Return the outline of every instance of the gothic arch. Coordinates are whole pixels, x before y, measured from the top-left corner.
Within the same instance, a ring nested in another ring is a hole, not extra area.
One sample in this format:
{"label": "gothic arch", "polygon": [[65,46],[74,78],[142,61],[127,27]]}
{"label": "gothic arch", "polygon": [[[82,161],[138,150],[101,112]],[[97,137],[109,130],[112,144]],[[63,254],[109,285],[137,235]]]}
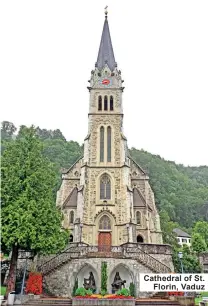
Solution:
{"label": "gothic arch", "polygon": [[109,292],[112,292],[112,288],[111,284],[113,283],[115,276],[116,272],[119,272],[119,274],[122,280],[126,280],[125,288],[129,288],[131,282],[135,283],[134,282],[134,274],[132,270],[125,264],[121,263],[117,265],[110,270],[109,271],[109,276],[108,280]]}
{"label": "gothic arch", "polygon": [[105,173],[100,177],[99,188],[100,186],[99,191],[100,191],[99,194],[100,200],[111,200],[112,191],[111,188],[112,190],[112,185],[110,177],[108,174]]}
{"label": "gothic arch", "polygon": [[[114,200],[114,187],[115,183],[114,182],[114,178],[113,178],[111,173],[108,172],[110,171],[103,171],[105,172],[101,172],[98,176],[96,180],[96,199],[97,203],[101,204],[102,203],[103,205],[103,201],[108,201],[106,202],[111,204]],[[102,178],[102,176],[103,176],[106,175],[108,176],[110,180],[111,190],[111,198],[109,199],[105,198],[107,199],[100,199],[100,182]]]}
{"label": "gothic arch", "polygon": [[75,274],[74,280],[74,284],[77,278],[78,280],[78,287],[83,287],[84,279],[85,278],[89,278],[89,273],[92,272],[95,280],[96,290],[100,287],[99,279],[98,274],[96,270],[92,265],[88,263],[84,263],[80,268],[76,275]]}

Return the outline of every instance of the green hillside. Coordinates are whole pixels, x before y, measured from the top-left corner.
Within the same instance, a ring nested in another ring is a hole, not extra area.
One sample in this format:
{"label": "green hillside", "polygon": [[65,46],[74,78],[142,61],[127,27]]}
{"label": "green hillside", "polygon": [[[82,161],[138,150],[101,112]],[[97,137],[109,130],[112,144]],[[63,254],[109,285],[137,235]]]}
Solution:
{"label": "green hillside", "polygon": [[[159,156],[140,150],[133,148],[129,150],[132,157],[149,174],[151,186],[155,194],[156,203],[159,210],[165,210],[168,214],[171,220],[179,223],[181,227],[191,228],[196,221],[203,220],[208,221],[208,166],[194,167],[186,167],[182,165],[178,165],[173,162],[165,160]],[[83,146],[80,146],[77,142],[71,141],[67,141],[60,130],[48,130],[38,128],[37,131],[39,136],[44,144],[44,153],[55,165],[57,172],[57,189],[60,182],[60,169],[70,167],[79,157],[83,151]],[[15,138],[16,129],[12,123],[6,121],[2,123],[2,151],[7,143]],[[19,133],[21,133],[22,126],[20,129]]]}

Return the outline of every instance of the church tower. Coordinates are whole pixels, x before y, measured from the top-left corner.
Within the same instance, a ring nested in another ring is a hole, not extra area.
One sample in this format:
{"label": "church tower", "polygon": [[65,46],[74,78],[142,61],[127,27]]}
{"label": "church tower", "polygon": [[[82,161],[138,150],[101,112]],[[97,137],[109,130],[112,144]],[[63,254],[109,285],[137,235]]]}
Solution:
{"label": "church tower", "polygon": [[159,217],[155,204],[154,195],[149,184],[149,178],[139,165],[130,157],[127,146],[127,140],[123,133],[123,118],[122,95],[124,89],[121,73],[116,64],[109,28],[108,19],[106,10],[102,35],[97,59],[94,70],[92,70],[88,88],[90,97],[89,102],[88,125],[88,134],[84,141],[84,154],[78,161],[62,174],[62,184],[57,195],[57,206],[61,208],[65,216],[63,226],[70,229],[71,234],[70,239],[74,242],[82,242],[92,245],[98,245],[99,251],[107,251],[113,246],[118,246],[127,242],[138,243],[162,243],[162,237]]}

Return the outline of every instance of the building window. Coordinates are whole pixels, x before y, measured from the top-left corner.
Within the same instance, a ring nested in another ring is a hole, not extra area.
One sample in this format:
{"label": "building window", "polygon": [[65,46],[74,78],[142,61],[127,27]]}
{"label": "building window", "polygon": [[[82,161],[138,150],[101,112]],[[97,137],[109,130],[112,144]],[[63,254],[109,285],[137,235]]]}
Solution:
{"label": "building window", "polygon": [[139,243],[143,243],[144,241],[143,237],[141,235],[137,235],[137,242]]}
{"label": "building window", "polygon": [[180,242],[180,238],[177,238],[177,241]]}
{"label": "building window", "polygon": [[74,211],[71,211],[70,214],[70,223],[71,225],[74,221]]}
{"label": "building window", "polygon": [[139,226],[141,223],[141,214],[138,210],[136,213],[136,222]]}
{"label": "building window", "polygon": [[182,238],[182,242],[185,243],[187,243],[187,239]]}
{"label": "building window", "polygon": [[110,110],[113,111],[113,96],[110,96]]}
{"label": "building window", "polygon": [[111,127],[108,127],[107,130],[107,162],[111,162]]}
{"label": "building window", "polygon": [[104,110],[107,111],[108,109],[108,98],[106,95],[104,98]]}
{"label": "building window", "polygon": [[102,111],[102,98],[100,95],[98,98],[98,111]]}
{"label": "building window", "polygon": [[111,224],[110,219],[107,215],[103,215],[105,216],[102,216],[99,222],[99,229],[102,230],[110,230],[111,228]]}
{"label": "building window", "polygon": [[69,237],[69,242],[73,242],[73,235],[71,233]]}
{"label": "building window", "polygon": [[104,162],[104,127],[101,127],[100,130],[100,162]]}
{"label": "building window", "polygon": [[102,175],[102,176],[100,180],[100,199],[103,200],[107,199],[107,200],[111,199],[111,182],[109,176],[106,174]]}

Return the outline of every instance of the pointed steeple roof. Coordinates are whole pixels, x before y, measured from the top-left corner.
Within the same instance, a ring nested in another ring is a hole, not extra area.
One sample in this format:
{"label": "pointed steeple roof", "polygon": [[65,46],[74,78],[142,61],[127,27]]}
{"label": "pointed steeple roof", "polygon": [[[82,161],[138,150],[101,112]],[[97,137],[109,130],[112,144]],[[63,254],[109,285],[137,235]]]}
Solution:
{"label": "pointed steeple roof", "polygon": [[107,15],[107,10],[105,13],[105,18],[102,35],[100,45],[97,59],[96,66],[98,69],[102,69],[106,63],[112,72],[116,66],[117,68],[117,62],[116,64],[115,59],[112,44],[111,39],[108,22]]}

